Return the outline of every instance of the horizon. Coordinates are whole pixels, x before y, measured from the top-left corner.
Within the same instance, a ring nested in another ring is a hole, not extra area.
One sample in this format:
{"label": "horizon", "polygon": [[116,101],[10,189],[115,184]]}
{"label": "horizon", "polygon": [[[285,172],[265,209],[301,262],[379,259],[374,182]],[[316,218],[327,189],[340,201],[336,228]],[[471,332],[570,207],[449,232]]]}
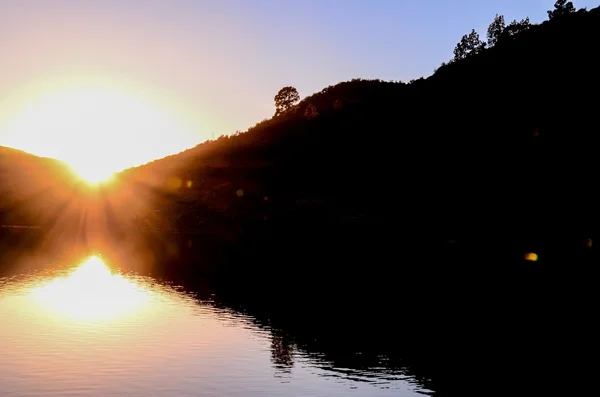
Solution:
{"label": "horizon", "polygon": [[[1,41],[5,50],[4,70],[0,77],[0,144],[40,156],[55,158],[66,162],[91,179],[100,180],[112,173],[186,150],[210,139],[243,131],[274,113],[273,97],[282,86],[296,86],[302,99],[330,85],[356,78],[403,81],[430,76],[441,63],[449,60],[455,43],[474,27],[482,37],[496,14],[504,14],[507,21],[529,17],[534,24],[547,19],[546,11],[553,8],[554,0],[502,1],[479,2],[470,0],[449,4],[440,0],[431,0],[417,3],[385,1],[372,2],[310,1],[301,5],[268,1],[245,2],[233,0],[218,3],[181,0],[166,3],[151,1],[140,7],[134,2],[75,2],[71,0],[31,1],[17,3],[0,2]],[[595,8],[597,2],[583,0],[573,2],[577,8]]]}

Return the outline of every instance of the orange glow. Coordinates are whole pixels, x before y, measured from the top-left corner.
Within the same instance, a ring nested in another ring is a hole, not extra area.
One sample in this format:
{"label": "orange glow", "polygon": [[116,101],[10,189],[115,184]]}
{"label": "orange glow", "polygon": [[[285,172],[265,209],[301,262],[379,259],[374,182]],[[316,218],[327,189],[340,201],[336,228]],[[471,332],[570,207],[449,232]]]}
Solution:
{"label": "orange glow", "polygon": [[538,260],[538,255],[535,253],[530,253],[532,252],[525,254],[525,260],[535,262]]}
{"label": "orange glow", "polygon": [[179,189],[182,185],[182,180],[178,177],[174,176],[170,176],[172,177],[167,178],[165,188],[168,190],[174,190]]}
{"label": "orange glow", "polygon": [[72,320],[94,322],[116,318],[137,310],[149,301],[149,292],[143,290],[123,276],[113,274],[100,258],[96,256],[92,256],[85,261],[68,276],[54,279],[47,284],[34,288],[31,292],[41,305],[60,316],[65,316]]}
{"label": "orange glow", "polygon": [[21,101],[21,105],[13,111],[3,128],[2,145],[14,147],[35,154],[65,161],[84,179],[92,184],[109,180],[115,172],[184,150],[198,143],[198,137],[183,115],[169,114],[167,104],[152,100],[151,95],[134,88],[122,85],[99,83],[56,84],[32,90]]}

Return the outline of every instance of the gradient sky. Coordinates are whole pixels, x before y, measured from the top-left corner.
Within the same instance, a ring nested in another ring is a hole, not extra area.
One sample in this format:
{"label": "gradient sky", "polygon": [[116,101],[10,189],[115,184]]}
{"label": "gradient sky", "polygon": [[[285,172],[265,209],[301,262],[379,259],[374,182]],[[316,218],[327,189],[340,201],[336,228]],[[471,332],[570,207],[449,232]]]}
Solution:
{"label": "gradient sky", "polygon": [[[357,77],[404,81],[428,75],[443,61],[450,60],[455,43],[474,27],[484,38],[486,29],[496,13],[504,14],[508,21],[529,16],[534,23],[545,20],[554,0],[226,0],[0,0],[0,46],[2,53],[0,72],[0,126],[40,85],[72,79],[90,79],[127,85],[129,89],[162,101],[166,110],[174,112],[194,130],[195,135],[180,144],[188,146],[211,137],[246,129],[274,113],[273,97],[281,86],[294,85],[304,97],[335,83]],[[592,8],[598,5],[599,0],[575,0],[575,6]],[[4,140],[0,128],[0,145]]]}

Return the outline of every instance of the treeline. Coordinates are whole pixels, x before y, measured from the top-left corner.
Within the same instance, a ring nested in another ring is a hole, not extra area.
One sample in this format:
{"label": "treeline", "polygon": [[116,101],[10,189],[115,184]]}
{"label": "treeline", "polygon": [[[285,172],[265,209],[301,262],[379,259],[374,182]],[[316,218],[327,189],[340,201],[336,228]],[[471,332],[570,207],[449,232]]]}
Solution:
{"label": "treeline", "polygon": [[[528,16],[520,21],[514,20],[506,26],[504,15],[496,15],[494,19],[487,29],[487,41],[482,41],[479,35],[474,29],[468,34],[464,35],[454,49],[454,58],[449,62],[455,62],[477,54],[485,50],[492,48],[497,45],[515,39],[520,35],[530,30],[532,25]],[[585,8],[578,10],[575,8],[572,2],[565,0],[557,0],[553,10],[547,11],[549,20],[555,20],[577,12],[582,13],[588,12]]]}

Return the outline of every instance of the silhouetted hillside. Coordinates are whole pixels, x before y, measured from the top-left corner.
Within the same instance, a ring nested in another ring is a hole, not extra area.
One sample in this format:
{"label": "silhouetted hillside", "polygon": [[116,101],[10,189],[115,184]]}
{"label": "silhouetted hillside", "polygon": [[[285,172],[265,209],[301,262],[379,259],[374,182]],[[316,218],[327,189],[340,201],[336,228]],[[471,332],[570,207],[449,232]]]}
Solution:
{"label": "silhouetted hillside", "polygon": [[[14,255],[22,257],[33,254],[33,248],[51,251],[59,250],[68,252],[73,249],[72,243],[83,237],[81,233],[82,224],[88,215],[86,210],[90,198],[88,190],[83,188],[81,180],[68,165],[57,160],[39,157],[9,148],[0,147],[0,255],[4,267],[13,265],[16,261]],[[58,241],[62,246],[55,246]]]}
{"label": "silhouetted hillside", "polygon": [[477,259],[480,254],[499,262],[505,258],[522,258],[527,251],[540,253],[540,262],[577,252],[584,256],[596,232],[595,145],[594,95],[599,79],[594,67],[600,14],[599,8],[565,13],[539,25],[524,24],[515,30],[515,23],[503,28],[492,48],[481,49],[482,45],[464,38],[457,48],[475,48],[438,69],[431,77],[407,83],[356,79],[325,88],[245,131],[198,145],[190,150],[123,172],[111,189],[100,189],[91,195],[64,165],[7,149],[1,151],[2,191],[1,212],[4,224],[39,225],[53,230],[60,218],[64,229],[79,229],[93,200],[103,199],[100,211],[108,230],[120,239],[134,234],[174,232],[210,236],[214,256],[230,266],[259,257],[268,270],[283,257],[301,263],[326,262],[333,276],[352,263],[389,261],[390,249],[414,253],[414,267],[426,267],[451,249]]}
{"label": "silhouetted hillside", "polygon": [[34,226],[42,226],[44,222],[49,221],[48,217],[59,213],[58,208],[73,197],[71,192],[75,187],[79,179],[72,169],[64,163],[53,159],[38,157],[15,149],[0,147],[0,224],[9,225]]}
{"label": "silhouetted hillside", "polygon": [[[189,150],[122,173],[124,179],[147,189],[147,202],[164,227],[182,230],[221,230],[235,241],[286,236],[315,243],[320,236],[330,244],[348,231],[364,233],[376,240],[434,249],[455,240],[473,247],[519,257],[527,250],[541,251],[561,245],[584,248],[586,239],[595,235],[597,193],[592,179],[595,174],[595,94],[599,80],[595,66],[599,35],[600,9],[563,15],[499,41],[495,46],[439,68],[433,76],[408,83],[356,79],[327,88],[307,98],[280,115],[261,122],[244,133],[220,137]],[[346,251],[356,247],[340,243]]]}

